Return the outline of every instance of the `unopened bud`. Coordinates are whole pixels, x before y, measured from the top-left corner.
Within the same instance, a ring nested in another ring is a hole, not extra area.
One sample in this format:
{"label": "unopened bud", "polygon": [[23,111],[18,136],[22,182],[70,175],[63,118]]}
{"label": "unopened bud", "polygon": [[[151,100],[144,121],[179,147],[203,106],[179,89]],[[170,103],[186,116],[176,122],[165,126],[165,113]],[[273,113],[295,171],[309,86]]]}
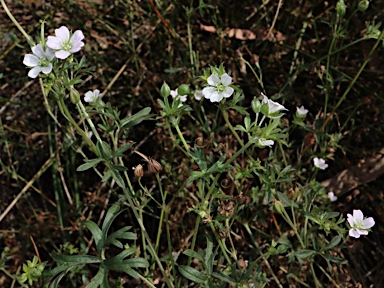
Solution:
{"label": "unopened bud", "polygon": [[360,1],[358,5],[358,9],[363,12],[368,9],[369,5],[369,1],[367,0],[363,0],[361,1]]}
{"label": "unopened bud", "polygon": [[344,0],[339,0],[337,4],[336,5],[336,11],[339,17],[339,18],[343,18],[346,12],[346,6],[344,2]]}
{"label": "unopened bud", "polygon": [[162,97],[168,97],[170,94],[171,89],[170,89],[169,85],[165,82],[164,82],[160,90],[160,93]]}
{"label": "unopened bud", "polygon": [[254,98],[251,103],[252,108],[253,110],[256,114],[259,113],[260,113],[262,104],[261,103],[257,98]]}
{"label": "unopened bud", "polygon": [[140,164],[138,165],[137,166],[132,169],[134,169],[134,173],[135,177],[141,179],[139,178],[143,177],[144,173],[143,166]]}
{"label": "unopened bud", "polygon": [[177,90],[179,95],[182,96],[186,95],[191,93],[190,90],[189,86],[187,84],[183,84],[179,86]]}
{"label": "unopened bud", "polygon": [[160,163],[152,158],[149,158],[148,163],[148,171],[153,174],[155,174],[159,173],[162,169],[162,167]]}
{"label": "unopened bud", "polygon": [[70,91],[70,100],[73,104],[77,104],[80,100],[80,95],[78,91],[74,88],[71,88]]}
{"label": "unopened bud", "polygon": [[284,212],[284,207],[281,201],[277,201],[274,203],[274,207],[273,205],[274,210],[280,214],[282,214],[283,210]]}

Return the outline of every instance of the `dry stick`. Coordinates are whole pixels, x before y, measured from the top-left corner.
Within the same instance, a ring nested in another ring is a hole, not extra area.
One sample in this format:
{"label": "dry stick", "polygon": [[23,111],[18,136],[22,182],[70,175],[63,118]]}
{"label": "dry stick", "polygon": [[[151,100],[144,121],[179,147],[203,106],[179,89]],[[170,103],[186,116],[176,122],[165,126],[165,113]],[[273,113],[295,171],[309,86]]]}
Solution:
{"label": "dry stick", "polygon": [[124,64],[117,73],[111,81],[107,86],[100,96],[101,99],[113,85],[120,76],[127,66],[130,60],[130,58],[128,58]]}
{"label": "dry stick", "polygon": [[14,101],[16,97],[17,97],[27,88],[35,81],[32,80],[28,82],[23,86],[23,87],[14,94],[11,97],[8,101],[8,102],[3,105],[0,109],[0,115],[4,112],[7,107],[8,106]]}
{"label": "dry stick", "polygon": [[172,28],[169,23],[162,15],[155,5],[153,1],[154,0],[149,0],[149,2],[155,12],[159,18],[160,20],[167,29],[171,34],[174,38],[177,38],[178,36],[174,30]]}
{"label": "dry stick", "polygon": [[0,223],[10,211],[16,204],[18,201],[22,196],[33,184],[49,166],[53,163],[52,161],[58,152],[58,148],[54,153],[52,153],[48,160],[42,165],[40,169],[33,177],[24,187],[21,191],[9,205],[5,210],[0,216]]}
{"label": "dry stick", "polygon": [[33,235],[30,235],[30,239],[33,245],[36,255],[38,258],[39,263],[41,263],[41,260],[40,255],[35,242],[32,236]]}
{"label": "dry stick", "polygon": [[279,0],[279,1],[276,13],[271,26],[267,35],[265,38],[267,39],[268,38],[271,33],[272,35],[272,31],[277,21],[277,16],[278,18],[279,11],[283,3],[282,4],[282,0]]}

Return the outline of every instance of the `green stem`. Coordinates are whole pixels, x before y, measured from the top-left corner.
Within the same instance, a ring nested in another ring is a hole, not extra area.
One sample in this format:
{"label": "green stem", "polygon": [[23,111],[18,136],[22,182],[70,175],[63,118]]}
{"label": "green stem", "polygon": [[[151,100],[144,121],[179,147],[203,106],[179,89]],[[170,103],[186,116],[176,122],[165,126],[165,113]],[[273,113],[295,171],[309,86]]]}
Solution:
{"label": "green stem", "polygon": [[[305,249],[306,246],[305,245],[298,232],[296,225],[293,223],[285,209],[286,208],[282,205],[281,204],[282,210],[282,215],[284,219],[290,226],[294,231],[294,232],[298,239],[303,249]],[[294,213],[293,216],[294,218]],[[295,219],[294,220],[296,223]]]}
{"label": "green stem", "polygon": [[159,184],[159,188],[162,200],[161,209],[162,207],[159,221],[159,225],[157,235],[155,246],[155,250],[158,251],[160,239],[162,231],[162,224],[164,219],[165,209],[167,209],[165,202],[165,199],[167,195],[167,193],[166,191],[164,195],[163,192],[162,187],[160,184],[160,180],[158,174],[156,174],[156,177]]}
{"label": "green stem", "polygon": [[26,39],[30,45],[30,46],[34,46],[36,45],[32,39],[21,26],[18,22],[13,16],[11,12],[9,10],[4,0],[0,0],[3,8],[8,16],[14,24],[16,26]]}
{"label": "green stem", "polygon": [[95,154],[98,156],[97,153],[96,147],[92,141],[90,139],[85,131],[80,128],[76,122],[72,117],[67,107],[64,102],[63,98],[61,96],[60,98],[57,102],[60,110],[63,115],[73,126],[77,131],[83,138],[83,139]]}
{"label": "green stem", "polygon": [[214,226],[212,221],[209,221],[209,225],[211,229],[214,234],[217,241],[218,242],[221,249],[225,258],[229,265],[229,267],[232,263],[231,259],[230,258],[227,253],[227,249],[224,245],[222,240],[218,234]]}
{"label": "green stem", "polygon": [[349,92],[352,88],[359,77],[361,73],[362,73],[369,61],[372,55],[382,40],[382,39],[384,35],[384,29],[383,29],[380,34],[375,44],[374,45],[357,73],[339,100],[332,110],[331,113],[326,119],[323,124],[320,128],[319,131],[323,131],[323,130],[327,124],[331,119],[337,109],[345,99]]}
{"label": "green stem", "polygon": [[222,113],[224,119],[228,127],[232,133],[235,137],[238,142],[241,146],[245,146],[244,145],[243,141],[242,141],[232,125],[229,121],[226,111],[226,107],[220,103],[220,107],[219,107]]}
{"label": "green stem", "polygon": [[322,287],[322,286],[319,282],[319,280],[318,280],[314,270],[313,263],[314,262],[310,262],[310,267],[311,273],[314,279],[315,285],[316,288]]}
{"label": "green stem", "polygon": [[79,107],[88,123],[91,128],[91,129],[93,132],[93,133],[99,142],[103,142],[102,141],[99,135],[97,130],[94,125],[90,117],[81,101],[81,99],[77,104],[78,108]]}
{"label": "green stem", "polygon": [[123,188],[123,191],[131,207],[135,217],[141,229],[144,236],[147,241],[148,246],[147,246],[149,251],[151,255],[156,261],[161,272],[168,287],[174,287],[166,273],[158,256],[154,248],[143,222],[138,213],[137,208],[134,204],[131,196],[127,188]]}
{"label": "green stem", "polygon": [[186,142],[185,138],[183,136],[181,131],[179,127],[177,118],[171,118],[171,122],[172,124],[175,128],[187,152],[189,152],[189,147],[187,143]]}
{"label": "green stem", "polygon": [[255,260],[255,262],[258,261],[260,257],[263,259],[264,262],[272,276],[279,288],[283,288],[283,286],[282,285],[273,271],[267,259],[264,254],[261,250],[251,231],[249,226],[248,223],[244,223],[243,225],[247,231],[251,238],[260,255],[260,256],[259,258]]}
{"label": "green stem", "polygon": [[[194,250],[198,233],[199,228],[201,220],[201,216],[199,215],[198,214],[196,220],[195,225],[194,232],[190,249],[193,250]],[[189,266],[191,262],[192,258],[193,257],[189,256],[187,262],[188,263],[187,265]]]}
{"label": "green stem", "polygon": [[144,282],[150,287],[152,288],[156,288],[156,286],[155,286],[144,277],[140,274],[138,273],[139,278]]}

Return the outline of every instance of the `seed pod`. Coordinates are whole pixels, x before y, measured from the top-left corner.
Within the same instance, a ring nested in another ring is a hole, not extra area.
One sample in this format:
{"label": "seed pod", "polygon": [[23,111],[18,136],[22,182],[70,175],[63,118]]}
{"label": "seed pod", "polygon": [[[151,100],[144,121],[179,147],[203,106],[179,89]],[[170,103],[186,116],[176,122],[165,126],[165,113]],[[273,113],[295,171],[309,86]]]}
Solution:
{"label": "seed pod", "polygon": [[152,158],[149,158],[148,163],[148,171],[153,174],[155,174],[159,173],[162,169],[162,167],[160,163]]}
{"label": "seed pod", "polygon": [[143,166],[140,164],[133,168],[134,170],[134,174],[136,178],[141,179],[139,178],[143,177],[144,173]]}
{"label": "seed pod", "polygon": [[204,148],[204,141],[203,137],[198,137],[197,139],[196,137],[195,144],[198,148]]}

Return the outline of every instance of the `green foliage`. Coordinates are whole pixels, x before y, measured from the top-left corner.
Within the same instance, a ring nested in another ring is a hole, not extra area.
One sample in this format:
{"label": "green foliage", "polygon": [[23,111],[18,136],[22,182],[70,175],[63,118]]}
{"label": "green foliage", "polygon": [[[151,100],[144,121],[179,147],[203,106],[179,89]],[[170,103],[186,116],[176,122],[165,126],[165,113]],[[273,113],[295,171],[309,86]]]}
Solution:
{"label": "green foliage", "polygon": [[59,283],[66,274],[77,267],[89,264],[100,264],[97,273],[86,287],[107,287],[109,282],[108,277],[108,272],[112,270],[125,272],[132,277],[138,278],[140,273],[135,270],[137,268],[146,268],[150,265],[147,260],[143,258],[127,258],[135,254],[136,248],[134,247],[126,248],[116,256],[109,258],[105,258],[105,251],[109,245],[113,245],[121,249],[125,248],[120,240],[137,240],[136,234],[128,231],[132,227],[126,226],[110,234],[108,233],[111,226],[116,217],[122,212],[119,205],[113,204],[108,210],[100,229],[96,223],[90,220],[85,221],[84,224],[92,233],[96,246],[96,250],[100,256],[82,255],[68,255],[53,253],[53,259],[59,265],[44,275],[50,279],[50,287],[58,287]]}
{"label": "green foliage", "polygon": [[[27,154],[24,150],[12,160],[18,137],[27,126],[9,128],[14,115],[1,109],[8,125],[0,125],[7,162],[1,157],[1,166],[10,188],[26,187],[16,199],[28,199],[30,190],[37,192],[56,208],[60,226],[51,236],[41,232],[38,242],[53,243],[42,245],[58,266],[49,269],[35,257],[20,269],[9,270],[9,250],[4,249],[0,262],[0,269],[12,281],[38,286],[43,280],[50,287],[57,287],[66,280],[74,287],[122,287],[126,285],[176,287],[298,287],[346,286],[339,275],[346,270],[340,266],[347,263],[348,230],[358,228],[350,220],[345,229],[346,200],[334,203],[322,181],[344,168],[341,159],[347,159],[354,147],[356,130],[376,131],[373,136],[380,140],[381,130],[354,116],[377,110],[374,119],[380,116],[382,97],[374,91],[383,84],[363,78],[362,72],[384,39],[381,22],[376,24],[377,15],[365,23],[366,29],[356,34],[356,27],[364,27],[358,18],[374,7],[366,1],[345,2],[341,0],[317,14],[324,3],[311,3],[280,9],[273,3],[244,3],[240,9],[232,3],[207,4],[200,0],[177,6],[175,1],[117,1],[114,5],[85,2],[80,5],[75,1],[61,2],[60,11],[75,11],[70,27],[84,27],[86,44],[81,51],[87,58],[72,53],[67,59],[52,59],[52,72],[39,74],[39,87],[32,87],[30,94],[42,94],[45,108],[51,118],[39,128],[46,133],[31,134],[23,147],[27,152],[44,150],[39,146],[49,142],[49,159],[36,176],[20,177],[19,155]],[[40,208],[30,212],[18,209],[26,223],[36,225],[48,219],[50,228],[56,224],[56,218],[39,215]],[[34,183],[48,167],[52,167],[53,196]],[[95,99],[84,99],[81,92],[85,85],[106,89]],[[43,20],[38,41],[46,48],[45,24]],[[326,172],[313,162],[316,156],[330,165]],[[10,70],[20,71],[19,63],[0,75],[2,82]],[[377,101],[371,107],[351,94],[364,95],[366,102]],[[17,25],[29,43],[33,41],[21,27]],[[36,147],[35,137],[46,137]],[[88,241],[84,228],[91,232],[92,238]],[[11,41],[21,41],[10,31]],[[250,21],[255,24],[250,28],[231,28],[247,26]],[[52,29],[53,17],[46,16]],[[13,104],[7,98],[1,98],[2,102]],[[122,213],[124,221],[115,221]],[[361,106],[368,112],[359,114]],[[258,31],[256,39],[252,38],[254,31]],[[23,119],[14,123],[29,123]]]}
{"label": "green foliage", "polygon": [[38,263],[38,257],[36,256],[35,255],[32,261],[28,260],[26,265],[24,263],[22,269],[24,273],[20,274],[19,280],[22,284],[23,283],[27,281],[30,286],[42,276],[45,266],[48,262]]}

